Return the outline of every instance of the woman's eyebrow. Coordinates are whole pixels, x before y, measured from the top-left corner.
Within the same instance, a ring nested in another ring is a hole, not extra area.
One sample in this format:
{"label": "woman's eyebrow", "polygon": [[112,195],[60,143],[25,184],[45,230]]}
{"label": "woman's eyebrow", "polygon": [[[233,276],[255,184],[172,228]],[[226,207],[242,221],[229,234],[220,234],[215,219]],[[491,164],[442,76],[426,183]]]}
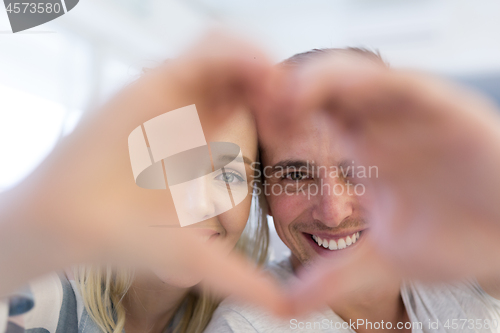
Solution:
{"label": "woman's eyebrow", "polygon": [[223,161],[231,162],[234,161],[238,162],[242,162],[250,166],[254,163],[251,159],[245,156],[242,157],[238,156],[234,157],[234,155],[221,155],[217,157],[217,160],[222,162]]}

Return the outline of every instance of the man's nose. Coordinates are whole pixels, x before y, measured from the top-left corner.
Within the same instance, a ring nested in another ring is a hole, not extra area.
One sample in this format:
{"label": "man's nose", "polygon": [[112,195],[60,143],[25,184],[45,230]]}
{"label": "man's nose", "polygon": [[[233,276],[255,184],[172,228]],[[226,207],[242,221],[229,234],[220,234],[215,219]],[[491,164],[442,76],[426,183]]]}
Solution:
{"label": "man's nose", "polygon": [[336,227],[340,225],[342,221],[353,214],[353,204],[354,196],[350,195],[347,188],[348,185],[344,184],[339,178],[335,177],[336,178],[321,179],[320,190],[317,196],[311,199],[316,201],[313,210],[313,218],[320,221],[324,224],[331,227]]}

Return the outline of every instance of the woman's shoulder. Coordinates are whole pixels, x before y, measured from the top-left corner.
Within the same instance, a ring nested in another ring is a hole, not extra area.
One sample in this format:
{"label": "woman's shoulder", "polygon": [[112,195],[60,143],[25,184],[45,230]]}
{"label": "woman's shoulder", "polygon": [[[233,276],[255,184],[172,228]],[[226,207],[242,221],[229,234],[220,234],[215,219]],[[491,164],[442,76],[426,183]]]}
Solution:
{"label": "woman's shoulder", "polygon": [[[30,283],[26,291],[31,297],[34,304],[31,310],[22,314],[9,317],[9,326],[13,328],[28,330],[38,330],[50,333],[60,331],[71,333],[78,332],[78,321],[77,300],[73,286],[68,277],[65,273],[50,273]],[[9,333],[9,328],[6,332]]]}

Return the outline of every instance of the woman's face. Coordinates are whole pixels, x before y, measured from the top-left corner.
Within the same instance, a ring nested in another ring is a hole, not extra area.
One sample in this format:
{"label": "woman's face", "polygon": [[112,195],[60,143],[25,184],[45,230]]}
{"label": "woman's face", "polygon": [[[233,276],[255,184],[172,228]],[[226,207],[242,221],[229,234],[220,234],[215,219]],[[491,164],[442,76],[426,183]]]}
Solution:
{"label": "woman's face", "polygon": [[[254,174],[252,163],[256,162],[257,154],[257,135],[255,123],[252,114],[244,108],[228,115],[226,121],[215,129],[204,127],[204,132],[207,143],[214,142],[227,142],[235,144],[240,147],[244,163],[229,163],[224,168],[224,173],[220,170],[215,170],[207,180],[212,190],[204,191],[194,188],[195,192],[191,198],[195,205],[189,210],[191,214],[197,214],[202,216],[208,212],[214,213],[213,202],[219,199],[199,198],[200,192],[210,192],[212,197],[216,193],[225,193],[227,197],[230,188],[235,207],[220,214],[197,223],[182,227],[200,235],[208,242],[223,242],[229,249],[233,249],[240,237],[246,225],[250,210],[252,198],[252,191],[251,184]],[[162,270],[154,269],[155,275],[164,282],[179,287],[190,287],[200,282],[201,278],[185,272],[178,271],[174,272],[167,268]],[[237,200],[238,193],[247,193],[238,205]],[[216,160],[216,152],[212,149],[212,159]],[[200,114],[201,123],[204,124],[203,114]],[[215,166],[217,161],[213,161]],[[205,203],[200,204],[205,199]]]}

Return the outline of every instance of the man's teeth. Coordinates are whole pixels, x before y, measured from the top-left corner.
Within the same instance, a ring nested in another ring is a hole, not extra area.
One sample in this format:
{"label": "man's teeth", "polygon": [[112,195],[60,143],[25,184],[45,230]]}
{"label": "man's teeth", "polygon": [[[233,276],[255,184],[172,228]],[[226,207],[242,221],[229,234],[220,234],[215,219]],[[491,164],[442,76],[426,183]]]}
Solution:
{"label": "man's teeth", "polygon": [[322,247],[327,248],[330,250],[339,250],[344,249],[355,243],[359,239],[360,235],[360,232],[357,232],[352,235],[341,238],[336,241],[332,239],[328,240],[329,239],[322,239],[318,236],[314,235],[312,235],[312,237],[317,244]]}

